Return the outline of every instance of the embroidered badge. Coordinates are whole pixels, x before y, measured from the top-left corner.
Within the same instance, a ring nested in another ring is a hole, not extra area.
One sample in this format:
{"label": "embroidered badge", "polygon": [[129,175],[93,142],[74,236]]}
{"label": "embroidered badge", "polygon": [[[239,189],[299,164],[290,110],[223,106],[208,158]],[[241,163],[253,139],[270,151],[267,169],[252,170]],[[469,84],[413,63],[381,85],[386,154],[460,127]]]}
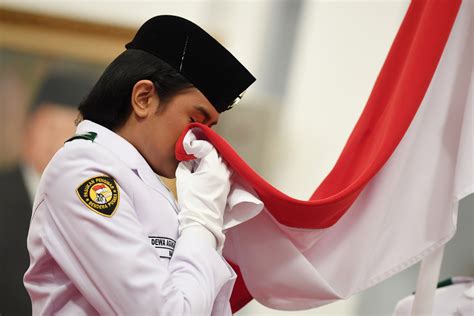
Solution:
{"label": "embroidered badge", "polygon": [[89,179],[82,183],[76,190],[76,192],[81,201],[89,208],[99,214],[108,217],[112,217],[119,203],[119,190],[113,177],[105,176],[97,176]]}

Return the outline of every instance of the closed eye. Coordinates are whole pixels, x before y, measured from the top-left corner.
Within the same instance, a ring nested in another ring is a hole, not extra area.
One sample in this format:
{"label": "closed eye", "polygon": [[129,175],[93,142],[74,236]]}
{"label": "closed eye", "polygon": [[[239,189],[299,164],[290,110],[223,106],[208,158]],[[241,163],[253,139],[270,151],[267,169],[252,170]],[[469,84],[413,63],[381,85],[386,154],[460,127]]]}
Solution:
{"label": "closed eye", "polygon": [[198,105],[194,107],[198,112],[197,113],[199,114],[194,114],[199,118],[198,120],[200,123],[208,125],[210,127],[211,127],[217,124],[217,120],[210,122],[211,118],[211,117],[207,110],[202,107],[203,106]]}

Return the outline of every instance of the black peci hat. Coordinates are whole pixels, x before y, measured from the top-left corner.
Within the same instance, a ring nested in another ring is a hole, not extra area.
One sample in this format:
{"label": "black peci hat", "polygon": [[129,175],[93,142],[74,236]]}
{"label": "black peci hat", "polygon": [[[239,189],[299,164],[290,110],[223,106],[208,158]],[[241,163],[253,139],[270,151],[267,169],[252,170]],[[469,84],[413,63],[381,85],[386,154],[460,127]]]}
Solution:
{"label": "black peci hat", "polygon": [[196,24],[178,16],[162,15],[151,18],[142,25],[132,41],[125,45],[126,49],[138,49],[154,55],[167,63],[185,77],[198,89],[202,92],[219,113],[228,110],[241,98],[243,93],[255,80],[254,76],[225,48],[211,36]]}

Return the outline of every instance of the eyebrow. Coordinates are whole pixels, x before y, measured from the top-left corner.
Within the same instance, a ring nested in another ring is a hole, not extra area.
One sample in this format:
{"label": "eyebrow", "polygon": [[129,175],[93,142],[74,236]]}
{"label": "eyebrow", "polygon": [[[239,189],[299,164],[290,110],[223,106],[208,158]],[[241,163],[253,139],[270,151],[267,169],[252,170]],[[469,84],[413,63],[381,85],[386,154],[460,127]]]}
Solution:
{"label": "eyebrow", "polygon": [[[208,112],[205,108],[199,105],[197,105],[193,107],[200,112],[200,113],[204,115],[206,121],[212,120],[211,119],[210,114]],[[217,121],[210,123],[210,126],[214,126],[215,125],[219,122]]]}

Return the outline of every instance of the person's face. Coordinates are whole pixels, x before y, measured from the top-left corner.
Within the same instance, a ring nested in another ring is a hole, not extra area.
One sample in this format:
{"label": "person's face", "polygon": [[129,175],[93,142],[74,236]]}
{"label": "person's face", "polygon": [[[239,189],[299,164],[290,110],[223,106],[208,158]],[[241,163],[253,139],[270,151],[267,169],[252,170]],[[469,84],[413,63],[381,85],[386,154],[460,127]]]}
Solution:
{"label": "person's face", "polygon": [[217,123],[219,118],[219,114],[213,106],[199,90],[195,88],[188,88],[172,98],[164,104],[159,102],[159,99],[153,102],[154,113],[146,118],[143,125],[143,133],[147,135],[141,139],[139,150],[156,173],[167,178],[174,178],[176,169],[179,163],[175,157],[175,145],[179,137],[187,125],[192,122],[199,122],[211,127]]}
{"label": "person's face", "polygon": [[27,121],[24,134],[22,155],[23,160],[34,168],[38,173],[42,173],[48,163],[55,153],[63,146],[64,142],[74,134],[75,130],[75,126],[74,121],[77,115],[78,111],[71,106],[60,105],[53,103],[44,103],[39,105],[37,110],[31,115]]}

